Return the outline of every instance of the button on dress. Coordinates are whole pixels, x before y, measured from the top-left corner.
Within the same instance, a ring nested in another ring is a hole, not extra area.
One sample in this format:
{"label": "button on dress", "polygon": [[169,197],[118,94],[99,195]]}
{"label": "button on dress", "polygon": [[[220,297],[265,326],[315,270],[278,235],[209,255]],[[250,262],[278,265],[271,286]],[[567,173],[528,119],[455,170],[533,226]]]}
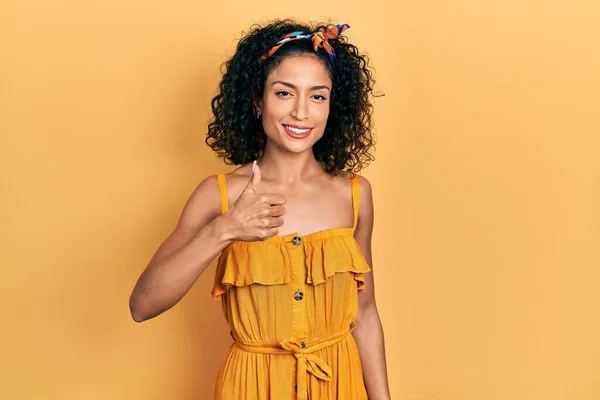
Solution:
{"label": "button on dress", "polygon": [[[354,236],[358,218],[359,202],[359,176],[354,174],[351,180],[353,219],[353,227],[328,229],[301,236],[296,233],[271,237],[263,241],[235,241],[225,248],[218,259],[212,296],[220,301],[234,340],[219,370],[214,392],[214,399],[225,400],[295,400],[362,400],[367,399],[359,353],[352,332],[358,309],[358,290],[364,290],[364,276],[370,269]],[[222,213],[229,211],[225,174],[217,174]]]}

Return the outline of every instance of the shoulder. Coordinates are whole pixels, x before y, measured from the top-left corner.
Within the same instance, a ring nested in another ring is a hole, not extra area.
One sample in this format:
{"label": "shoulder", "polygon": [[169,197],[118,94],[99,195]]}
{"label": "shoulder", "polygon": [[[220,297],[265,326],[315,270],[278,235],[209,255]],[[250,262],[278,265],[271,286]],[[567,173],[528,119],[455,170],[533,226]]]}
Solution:
{"label": "shoulder", "polygon": [[224,177],[225,193],[231,197],[231,193],[235,193],[242,190],[244,186],[244,181],[248,181],[244,177],[244,172],[249,169],[247,165],[245,165],[227,173],[219,173],[206,176],[196,187],[186,205],[186,208],[189,208],[191,213],[198,215],[201,209],[204,214],[208,213],[214,216],[221,214],[221,197],[219,179],[218,175],[222,174]]}
{"label": "shoulder", "polygon": [[361,175],[357,175],[359,181],[359,185],[362,199],[363,195],[367,196],[369,198],[373,197],[372,196],[372,187],[370,182],[365,176]]}
{"label": "shoulder", "polygon": [[[198,202],[202,202],[206,201],[211,205],[216,205],[220,210],[220,196],[218,174],[213,174],[205,177],[197,186],[191,197],[191,200],[198,200]],[[226,188],[228,193],[235,192],[239,187],[240,191],[244,187],[251,175],[250,175],[252,163],[239,167],[234,170],[227,173],[222,173],[225,179]]]}
{"label": "shoulder", "polygon": [[[357,233],[361,235],[361,231],[365,231],[369,232],[372,230],[374,217],[374,210],[372,188],[371,182],[364,175],[355,174],[353,178],[358,180],[359,197],[358,200],[359,205],[358,214],[358,222]],[[350,176],[353,176],[351,172]]]}
{"label": "shoulder", "polygon": [[230,173],[224,173],[228,191],[230,197],[240,193],[245,187],[252,176],[252,163],[248,163],[237,168],[229,172]]}
{"label": "shoulder", "polygon": [[373,213],[373,199],[372,186],[369,180],[365,177],[361,175],[358,175],[360,192],[360,204],[359,213],[363,215],[368,214],[370,219]]}
{"label": "shoulder", "polygon": [[184,220],[189,221],[200,218],[214,217],[221,214],[220,197],[217,174],[208,175],[199,182],[188,199],[184,208],[182,216]]}
{"label": "shoulder", "polygon": [[369,180],[365,176],[355,173],[348,171],[344,171],[343,176],[347,179],[356,179],[359,183],[358,187],[360,194],[360,198],[361,204],[364,200],[364,202],[372,202],[372,186]]}
{"label": "shoulder", "polygon": [[218,192],[218,174],[213,174],[205,177],[198,183],[192,194],[191,198],[193,199],[199,197],[210,197],[209,194],[211,193]]}

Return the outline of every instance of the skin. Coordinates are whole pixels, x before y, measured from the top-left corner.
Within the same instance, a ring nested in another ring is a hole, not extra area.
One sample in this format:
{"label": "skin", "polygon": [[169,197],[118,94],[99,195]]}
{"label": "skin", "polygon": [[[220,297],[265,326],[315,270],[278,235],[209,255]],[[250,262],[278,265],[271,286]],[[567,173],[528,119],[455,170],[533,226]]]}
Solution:
{"label": "skin", "polygon": [[[267,137],[264,154],[257,162],[254,174],[252,164],[244,165],[227,174],[228,192],[230,211],[222,215],[215,175],[205,178],[198,186],[186,204],[176,228],[159,248],[137,282],[130,298],[130,310],[135,321],[141,322],[159,315],[180,301],[200,275],[223,249],[236,240],[263,240],[274,235],[285,235],[295,233],[302,235],[326,229],[351,227],[353,222],[352,198],[349,175],[345,172],[334,178],[326,173],[312,153],[312,147],[322,136],[328,119],[332,82],[322,61],[312,54],[288,56],[268,75],[262,98],[255,100],[261,115],[263,128]],[[353,333],[360,355],[369,400],[383,400],[390,399],[385,356],[383,331],[375,300],[374,280],[372,271],[365,274],[365,289],[359,292],[359,309]],[[374,211],[371,185],[365,177],[360,176],[360,204],[357,227],[354,235],[368,264],[373,268],[371,251]],[[292,138],[285,132],[284,125],[313,128],[310,135],[303,139]]]}

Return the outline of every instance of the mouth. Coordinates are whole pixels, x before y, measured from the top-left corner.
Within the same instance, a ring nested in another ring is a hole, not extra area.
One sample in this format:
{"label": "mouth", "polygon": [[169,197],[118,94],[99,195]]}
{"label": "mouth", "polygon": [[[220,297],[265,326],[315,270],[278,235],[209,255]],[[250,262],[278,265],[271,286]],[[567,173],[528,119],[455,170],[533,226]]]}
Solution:
{"label": "mouth", "polygon": [[288,135],[294,138],[302,139],[305,138],[310,135],[310,134],[313,129],[314,128],[306,127],[301,127],[290,125],[283,124],[282,126]]}

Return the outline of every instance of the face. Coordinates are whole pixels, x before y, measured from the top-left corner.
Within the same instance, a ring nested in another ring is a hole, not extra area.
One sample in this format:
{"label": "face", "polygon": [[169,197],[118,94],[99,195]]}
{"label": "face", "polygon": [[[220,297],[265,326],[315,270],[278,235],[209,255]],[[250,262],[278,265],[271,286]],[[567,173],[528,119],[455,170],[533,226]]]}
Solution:
{"label": "face", "polygon": [[275,145],[292,152],[298,153],[310,149],[323,135],[329,113],[332,82],[324,63],[314,55],[303,54],[286,57],[267,77],[263,97],[259,104],[262,115],[262,122],[264,131],[267,136],[267,146]]}

